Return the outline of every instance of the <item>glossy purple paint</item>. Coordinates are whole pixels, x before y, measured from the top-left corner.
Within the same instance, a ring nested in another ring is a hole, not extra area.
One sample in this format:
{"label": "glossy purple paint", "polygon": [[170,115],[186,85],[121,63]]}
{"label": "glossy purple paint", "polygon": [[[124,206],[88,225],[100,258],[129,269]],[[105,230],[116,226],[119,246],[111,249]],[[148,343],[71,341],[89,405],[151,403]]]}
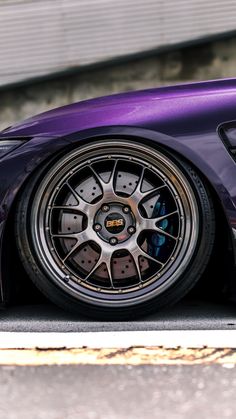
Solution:
{"label": "glossy purple paint", "polygon": [[[32,136],[39,135],[60,136],[95,127],[119,125],[137,126],[156,130],[172,136],[192,135],[202,131],[203,127],[208,130],[214,129],[222,120],[222,111],[228,120],[235,116],[235,110],[231,105],[235,105],[236,79],[214,81],[173,86],[136,92],[129,92],[81,102],[59,108],[42,114],[15,125],[4,133],[4,136],[23,136],[28,135]],[[196,126],[197,121],[202,123]]]}
{"label": "glossy purple paint", "polygon": [[216,128],[225,121],[236,120],[236,79],[232,79],[181,85],[121,94],[90,100],[67,106],[33,117],[6,130],[0,134],[0,139],[30,136],[30,140],[0,160],[0,244],[4,243],[3,234],[6,221],[13,203],[23,184],[36,168],[50,157],[71,147],[76,147],[83,142],[101,138],[121,138],[128,137],[146,144],[161,145],[191,161],[209,181],[216,192],[224,210],[229,224],[236,253],[236,165],[220,139]]}

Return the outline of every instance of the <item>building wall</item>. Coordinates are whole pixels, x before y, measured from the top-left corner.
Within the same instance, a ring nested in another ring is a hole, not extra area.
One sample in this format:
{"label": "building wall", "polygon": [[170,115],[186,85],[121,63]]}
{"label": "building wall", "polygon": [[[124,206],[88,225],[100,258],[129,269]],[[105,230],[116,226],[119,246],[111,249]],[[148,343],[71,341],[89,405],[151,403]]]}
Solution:
{"label": "building wall", "polygon": [[108,0],[0,0],[0,86],[27,80],[44,75],[54,74],[61,71],[94,63],[100,63],[114,58],[127,56],[131,54],[179,45],[191,41],[196,43],[200,40],[207,37],[225,34],[236,30],[235,24],[236,6],[235,0]]}
{"label": "building wall", "polygon": [[0,91],[0,130],[15,122],[52,108],[85,99],[117,92],[155,87],[162,85],[174,84],[183,82],[228,77],[236,77],[236,38],[223,41],[210,43],[196,47],[190,47],[170,53],[163,53],[155,56],[133,60],[122,64],[108,64],[99,69],[84,70],[75,75],[69,75],[62,78],[49,81],[43,81],[32,84]]}

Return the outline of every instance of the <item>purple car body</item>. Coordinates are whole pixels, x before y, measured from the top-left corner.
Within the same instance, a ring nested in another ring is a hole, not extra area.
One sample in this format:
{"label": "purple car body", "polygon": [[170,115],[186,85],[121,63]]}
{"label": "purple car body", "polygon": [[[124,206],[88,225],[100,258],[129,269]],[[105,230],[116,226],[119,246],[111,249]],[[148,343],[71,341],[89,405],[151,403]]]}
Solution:
{"label": "purple car body", "polygon": [[[17,124],[0,133],[0,140],[11,140],[22,139],[22,144],[5,155],[0,160],[0,256],[1,266],[0,273],[1,295],[3,302],[6,278],[3,274],[4,248],[7,241],[7,220],[14,207],[15,201],[23,185],[36,169],[51,156],[63,150],[67,150],[80,144],[88,143],[91,139],[118,138],[126,137],[145,144],[154,145],[158,144],[181,156],[195,167],[209,183],[217,196],[227,220],[232,247],[236,257],[236,164],[231,152],[235,143],[234,136],[234,125],[236,131],[236,79],[232,79],[180,85],[153,89],[144,91],[124,93],[86,101],[62,107],[39,115]],[[224,134],[229,142],[228,148],[224,141]]]}

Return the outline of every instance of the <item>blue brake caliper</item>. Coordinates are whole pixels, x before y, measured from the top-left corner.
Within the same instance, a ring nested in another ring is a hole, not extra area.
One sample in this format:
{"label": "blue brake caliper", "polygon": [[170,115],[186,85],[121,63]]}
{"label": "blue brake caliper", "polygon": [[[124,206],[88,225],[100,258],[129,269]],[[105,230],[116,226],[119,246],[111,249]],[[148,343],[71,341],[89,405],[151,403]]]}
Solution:
{"label": "blue brake caliper", "polygon": [[[152,233],[150,242],[148,245],[148,254],[153,257],[158,257],[161,248],[164,244],[166,240],[166,237],[157,233]],[[160,217],[166,214],[166,208],[165,201],[161,202],[157,201],[154,208],[153,212],[152,217],[156,217],[160,216]],[[167,228],[168,224],[168,220],[164,219],[159,223],[159,227],[163,229],[164,230]]]}

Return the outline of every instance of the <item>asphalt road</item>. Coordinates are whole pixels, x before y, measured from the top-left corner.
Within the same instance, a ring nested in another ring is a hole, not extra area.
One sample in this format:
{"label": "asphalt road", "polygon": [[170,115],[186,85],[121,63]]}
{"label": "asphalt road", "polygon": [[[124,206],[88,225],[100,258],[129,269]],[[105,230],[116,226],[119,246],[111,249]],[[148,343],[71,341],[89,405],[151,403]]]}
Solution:
{"label": "asphalt road", "polygon": [[59,309],[53,305],[48,304],[19,306],[10,308],[5,311],[0,312],[0,332],[14,331],[23,332],[87,332],[100,331],[163,330],[193,330],[199,329],[203,330],[214,329],[236,329],[236,304],[221,304],[198,301],[190,301],[186,300],[173,307],[145,318],[135,321],[125,322],[102,322],[71,315]]}
{"label": "asphalt road", "polygon": [[[89,365],[18,366],[12,365],[0,365],[0,419],[122,419],[126,418],[145,419],[153,418],[164,419],[197,419],[201,417],[212,419],[236,418],[236,362],[217,364],[201,355],[201,363],[193,365],[184,365],[177,355],[174,365]],[[236,305],[193,301],[185,301],[174,307],[146,318],[130,322],[99,322],[71,315],[49,304],[13,307],[0,313],[0,332],[63,332],[122,331],[159,330],[236,329]]]}
{"label": "asphalt road", "polygon": [[155,418],[162,419],[198,419],[202,417],[212,419],[235,418],[236,406],[236,367],[230,369],[220,365],[166,366],[90,366],[14,367],[0,367],[0,419],[122,419],[126,418],[143,419]]}

